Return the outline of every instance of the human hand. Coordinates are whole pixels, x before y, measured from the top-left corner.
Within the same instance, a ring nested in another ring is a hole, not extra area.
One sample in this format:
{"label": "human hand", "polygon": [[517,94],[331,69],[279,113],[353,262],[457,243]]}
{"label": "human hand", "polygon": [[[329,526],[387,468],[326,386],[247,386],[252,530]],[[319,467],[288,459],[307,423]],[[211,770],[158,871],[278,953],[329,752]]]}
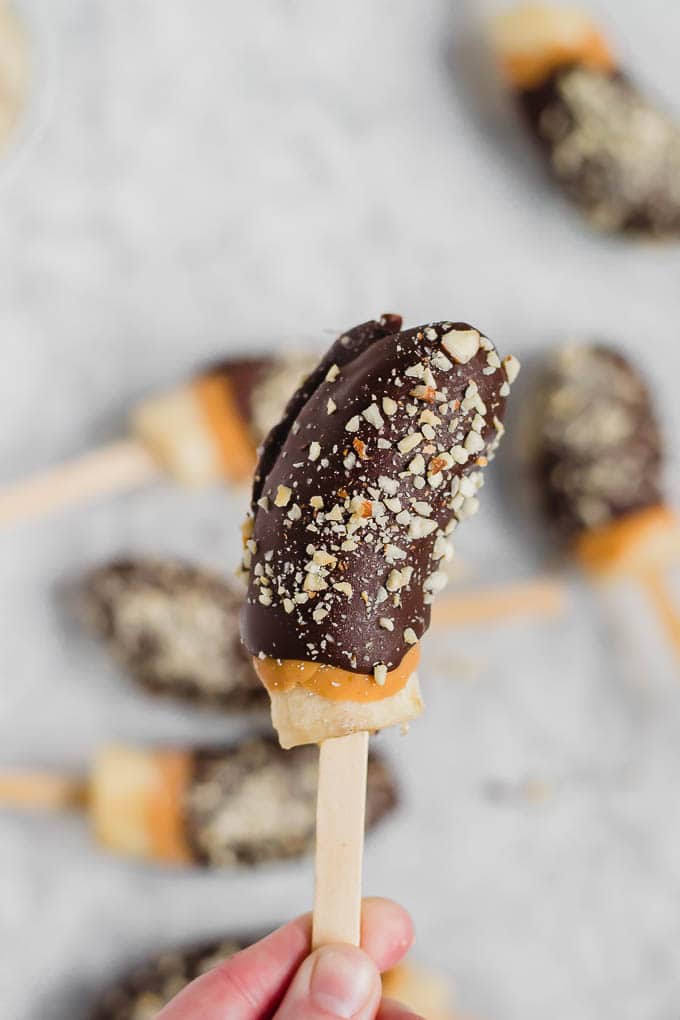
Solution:
{"label": "human hand", "polygon": [[362,915],[361,949],[345,946],[327,946],[310,954],[311,916],[306,915],[277,930],[271,935],[221,964],[192,983],[161,1011],[157,1020],[419,1020],[415,1013],[393,1002],[381,999],[380,973],[390,969],[401,961],[414,941],[411,919],[401,907],[385,899],[364,900]]}

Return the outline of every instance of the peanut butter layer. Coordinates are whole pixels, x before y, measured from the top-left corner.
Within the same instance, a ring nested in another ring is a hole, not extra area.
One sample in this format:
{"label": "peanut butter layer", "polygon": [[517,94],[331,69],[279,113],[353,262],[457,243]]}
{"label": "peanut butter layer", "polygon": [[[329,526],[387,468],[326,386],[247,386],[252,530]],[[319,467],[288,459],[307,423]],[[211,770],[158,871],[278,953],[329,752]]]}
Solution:
{"label": "peanut butter layer", "polygon": [[611,72],[616,67],[605,39],[594,29],[588,36],[579,41],[578,45],[571,46],[557,42],[538,52],[510,53],[503,56],[503,70],[507,79],[518,89],[527,89],[535,87],[545,81],[559,68],[577,64],[586,67]]}
{"label": "peanut butter layer", "polygon": [[224,375],[207,375],[196,380],[193,386],[198,405],[208,428],[217,445],[224,473],[227,478],[234,481],[248,479],[252,474],[256,461],[256,447],[247,424],[240,415],[237,402],[229,379]]}
{"label": "peanut butter layer", "polygon": [[589,573],[602,577],[643,572],[665,564],[680,556],[680,527],[674,513],[665,505],[658,505],[628,515],[598,528],[591,529],[580,536],[575,545],[576,558]]}
{"label": "peanut butter layer", "polygon": [[165,751],[154,754],[154,761],[157,771],[158,779],[156,788],[147,803],[147,818],[152,856],[163,862],[180,864],[189,862],[192,856],[184,833],[183,802],[189,779],[191,765],[190,756],[183,752]]}
{"label": "peanut butter layer", "polygon": [[420,645],[416,644],[403,658],[396,668],[388,672],[383,684],[377,683],[373,675],[356,673],[336,667],[303,660],[279,660],[271,658],[254,658],[253,662],[262,682],[269,692],[285,693],[296,687],[303,687],[312,693],[333,701],[349,701],[365,703],[381,701],[396,694],[404,688],[409,678],[416,670],[420,656]]}
{"label": "peanut butter layer", "polygon": [[507,79],[519,90],[538,87],[560,68],[576,65],[610,72],[615,69],[614,57],[605,38],[587,16],[575,9],[546,7],[540,4],[526,4],[513,9],[497,18],[493,29],[502,68]]}

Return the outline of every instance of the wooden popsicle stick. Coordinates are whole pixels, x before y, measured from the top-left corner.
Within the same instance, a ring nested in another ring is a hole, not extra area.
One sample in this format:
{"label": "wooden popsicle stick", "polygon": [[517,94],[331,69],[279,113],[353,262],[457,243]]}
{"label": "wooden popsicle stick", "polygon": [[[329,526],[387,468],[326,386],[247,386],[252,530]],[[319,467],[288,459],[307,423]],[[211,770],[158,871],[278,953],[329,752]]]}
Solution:
{"label": "wooden popsicle stick", "polygon": [[163,471],[146,448],[136,440],[128,439],[116,442],[24,480],[0,487],[0,527],[7,527],[29,518],[39,517],[108,493],[134,488],[158,477]]}
{"label": "wooden popsicle stick", "polygon": [[78,776],[67,776],[54,774],[16,771],[0,774],[0,805],[29,809],[56,811],[74,808],[84,808],[88,799],[88,782]]}
{"label": "wooden popsicle stick", "polygon": [[649,569],[638,574],[639,579],[653,606],[679,661],[680,661],[680,611],[675,605],[668,589],[667,582],[660,569]]}
{"label": "wooden popsicle stick", "polygon": [[523,615],[544,618],[558,616],[565,610],[568,597],[568,586],[566,582],[557,578],[540,578],[504,585],[498,585],[448,595],[444,592],[432,608],[432,626],[437,628],[467,626],[507,619]]}
{"label": "wooden popsicle stick", "polygon": [[350,735],[325,741],[320,745],[317,812],[315,891],[312,940],[312,947],[338,943],[358,946],[360,942],[362,879],[368,748],[369,733],[359,732]]}

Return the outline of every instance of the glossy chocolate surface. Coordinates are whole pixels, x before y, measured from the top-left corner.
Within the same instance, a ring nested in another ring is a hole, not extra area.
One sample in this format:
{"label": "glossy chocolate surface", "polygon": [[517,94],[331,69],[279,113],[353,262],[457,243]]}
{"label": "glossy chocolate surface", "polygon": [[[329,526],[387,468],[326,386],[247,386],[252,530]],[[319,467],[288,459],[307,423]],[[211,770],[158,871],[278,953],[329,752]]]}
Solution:
{"label": "glossy chocolate surface", "polygon": [[[475,512],[483,469],[502,434],[502,416],[509,387],[506,370],[489,340],[464,323],[436,323],[397,333],[401,319],[392,316],[360,326],[339,338],[307,382],[290,401],[283,421],[265,442],[253,490],[253,523],[243,563],[249,574],[248,598],[241,617],[244,643],[253,655],[315,661],[370,675],[378,663],[394,669],[428,627],[433,594],[446,582],[440,565],[452,553],[448,538],[459,520]],[[465,342],[473,348],[457,361],[451,352]]]}

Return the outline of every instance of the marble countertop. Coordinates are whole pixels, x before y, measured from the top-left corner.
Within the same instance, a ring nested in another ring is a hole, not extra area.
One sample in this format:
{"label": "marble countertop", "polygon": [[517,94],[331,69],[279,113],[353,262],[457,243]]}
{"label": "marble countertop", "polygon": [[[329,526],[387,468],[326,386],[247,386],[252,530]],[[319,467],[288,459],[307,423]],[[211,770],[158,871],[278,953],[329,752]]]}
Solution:
{"label": "marble countertop", "polygon": [[[134,401],[217,354],[314,338],[321,348],[335,331],[387,310],[401,311],[408,323],[448,317],[470,320],[526,361],[563,338],[581,335],[609,336],[638,358],[658,393],[669,444],[668,492],[680,498],[680,285],[680,247],[635,245],[592,235],[547,185],[531,151],[494,102],[466,29],[475,5],[461,0],[227,3],[138,0],[22,0],[34,47],[34,95],[17,143],[0,168],[0,335],[2,339],[0,474],[7,480],[119,436]],[[450,975],[463,1009],[478,1020],[674,1020],[680,1012],[680,690],[662,671],[663,650],[626,606],[613,610],[574,577],[571,609],[561,621],[523,622],[432,638],[423,669],[428,712],[405,739],[391,733],[378,738],[400,771],[403,811],[376,834],[367,847],[366,890],[400,898],[415,914],[418,958]],[[87,566],[123,550],[183,555],[230,570],[243,495],[185,492],[167,483],[0,534],[0,757],[2,762],[82,768],[102,740],[206,740],[238,734],[245,726],[145,700],[75,630],[60,605],[59,588]],[[160,873],[119,862],[95,851],[79,818],[0,816],[0,1005],[7,1020],[77,1020],[98,988],[134,955],[196,936],[273,924],[311,903],[310,863],[225,875]],[[536,522],[521,524],[511,504],[520,482],[508,449],[476,519],[462,531],[458,549],[474,578],[530,573],[542,556]],[[678,107],[680,10],[662,0],[599,0],[639,78]]]}

